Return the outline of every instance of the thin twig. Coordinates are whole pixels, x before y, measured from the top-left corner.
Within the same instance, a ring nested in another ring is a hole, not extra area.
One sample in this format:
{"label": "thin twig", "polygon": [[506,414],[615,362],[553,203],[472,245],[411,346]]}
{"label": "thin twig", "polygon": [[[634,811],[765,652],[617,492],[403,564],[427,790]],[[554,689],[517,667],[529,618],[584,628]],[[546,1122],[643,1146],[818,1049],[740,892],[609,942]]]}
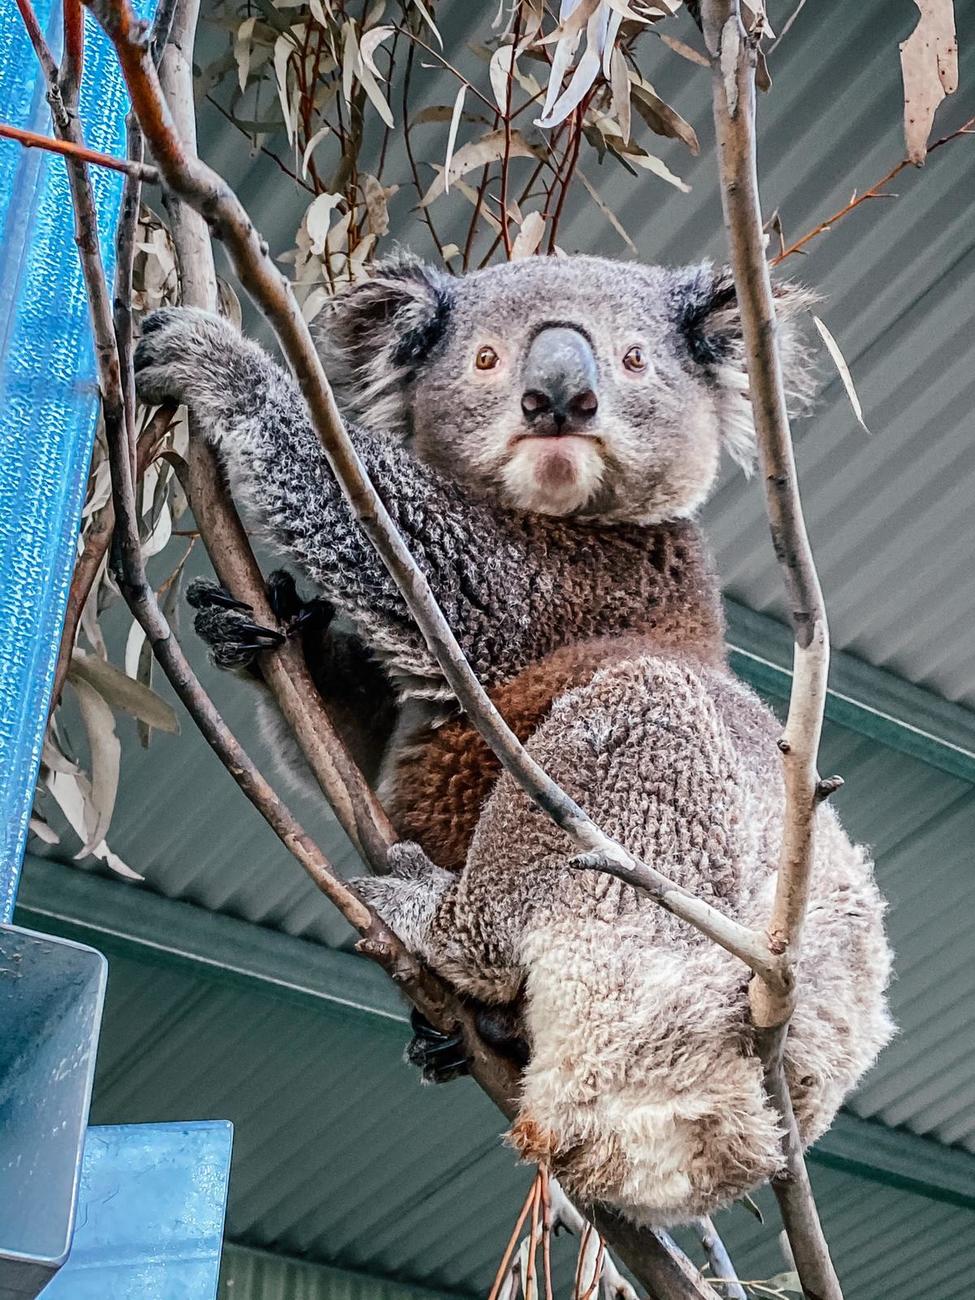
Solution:
{"label": "thin twig", "polygon": [[[873,199],[895,197],[884,192],[888,184],[907,168],[914,165],[909,159],[903,159],[893,167],[880,179],[863,192],[854,194],[846,205],[825,219],[789,246],[782,249],[770,262],[770,266],[776,267],[787,258],[801,252],[811,240],[830,231],[837,223],[861,205]],[[971,117],[957,129],[932,143],[927,150],[928,155],[950,142],[960,137],[975,134],[975,117]]]}
{"label": "thin twig", "polygon": [[0,122],[0,137],[15,141],[27,148],[38,148],[124,173],[128,175],[135,175],[146,184],[158,184],[159,176],[157,169],[147,164],[137,164],[90,149],[82,143],[60,140]]}
{"label": "thin twig", "polygon": [[722,1239],[710,1218],[705,1216],[695,1220],[693,1225],[704,1250],[714,1277],[710,1279],[715,1285],[721,1285],[727,1300],[747,1300],[747,1295],[742,1285],[737,1279],[736,1271]]}
{"label": "thin twig", "polygon": [[84,55],[84,11],[80,0],[63,0],[62,8],[63,16],[63,51],[59,74],[59,85],[63,101],[76,113],[83,69]]}
{"label": "thin twig", "polygon": [[752,405],[774,549],[782,569],[795,635],[794,672],[788,717],[781,743],[784,783],[783,836],[768,936],[770,950],[782,956],[778,987],[756,976],[750,983],[750,1002],[757,1046],[763,1062],[767,1092],[783,1123],[785,1169],[773,1183],[805,1293],[817,1300],[843,1300],[809,1185],[783,1067],[784,1042],[795,1001],[795,973],[811,882],[818,783],[817,758],[826,694],[829,642],[825,608],[803,518],[776,338],[774,305],[765,253],[757,178],[755,128],[756,40],[744,30],[737,0],[703,0],[703,29],[712,64],[713,97],[723,210],[742,325]]}

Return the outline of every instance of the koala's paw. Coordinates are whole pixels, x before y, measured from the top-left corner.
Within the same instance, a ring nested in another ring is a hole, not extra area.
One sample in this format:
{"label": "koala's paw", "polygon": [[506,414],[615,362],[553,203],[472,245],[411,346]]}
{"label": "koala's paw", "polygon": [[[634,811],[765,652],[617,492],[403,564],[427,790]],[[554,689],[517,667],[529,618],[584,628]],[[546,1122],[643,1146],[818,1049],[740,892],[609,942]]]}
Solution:
{"label": "koala's paw", "polygon": [[230,324],[215,314],[194,308],[162,308],[151,313],[142,322],[140,338],[135,349],[133,362],[138,396],[146,404],[157,405],[169,400],[193,406],[206,401],[210,388],[218,382],[222,371],[226,383],[229,357],[242,346],[242,338]]}
{"label": "koala's paw", "polygon": [[404,842],[396,845],[389,852],[390,875],[359,878],[350,882],[361,896],[412,952],[424,957],[429,957],[429,938],[431,923],[443,893],[456,880],[452,874],[436,866],[418,845]]}
{"label": "koala's paw", "polygon": [[444,1084],[469,1074],[470,1060],[465,1051],[463,1034],[459,1031],[445,1033],[434,1026],[415,1007],[411,1013],[411,1027],[413,1036],[404,1053],[407,1063],[419,1069],[423,1084]]}
{"label": "koala's paw", "polygon": [[268,600],[281,628],[270,628],[254,622],[251,606],[236,600],[222,587],[203,579],[194,580],[187,589],[187,601],[197,611],[194,621],[194,629],[209,648],[212,661],[219,667],[231,670],[249,669],[261,651],[277,646],[309,629],[326,627],[333,612],[326,602],[316,600],[305,602],[299,597],[292,576],[284,570],[277,570],[268,577]]}
{"label": "koala's paw", "polygon": [[194,629],[208,647],[212,661],[219,667],[231,670],[248,669],[261,651],[283,643],[286,638],[281,632],[255,623],[251,616],[251,607],[234,599],[224,588],[199,578],[191,583],[187,591],[187,601],[197,612],[194,619]]}

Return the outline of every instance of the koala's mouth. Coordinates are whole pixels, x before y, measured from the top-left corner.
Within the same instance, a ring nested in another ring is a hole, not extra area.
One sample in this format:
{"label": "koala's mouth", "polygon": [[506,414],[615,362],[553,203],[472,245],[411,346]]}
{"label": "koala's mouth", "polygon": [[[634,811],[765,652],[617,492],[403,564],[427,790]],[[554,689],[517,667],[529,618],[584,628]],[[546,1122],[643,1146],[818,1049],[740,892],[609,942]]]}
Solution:
{"label": "koala's mouth", "polygon": [[579,512],[590,502],[600,485],[605,470],[601,439],[593,434],[567,431],[563,433],[521,433],[511,440],[502,476],[505,489],[511,503],[520,508],[548,514],[567,515]]}

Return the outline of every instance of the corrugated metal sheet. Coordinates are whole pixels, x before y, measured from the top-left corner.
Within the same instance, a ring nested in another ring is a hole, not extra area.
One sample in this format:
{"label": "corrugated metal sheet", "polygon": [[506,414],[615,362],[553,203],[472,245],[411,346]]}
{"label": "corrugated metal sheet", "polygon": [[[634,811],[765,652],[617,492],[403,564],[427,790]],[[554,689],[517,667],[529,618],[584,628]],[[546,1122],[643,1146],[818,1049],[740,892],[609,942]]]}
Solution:
{"label": "corrugated metal sheet", "polygon": [[[872,434],[860,431],[832,365],[824,355],[819,409],[797,427],[799,463],[807,514],[829,605],[835,645],[975,707],[975,646],[969,633],[975,600],[971,514],[975,488],[975,440],[972,436],[975,228],[969,218],[975,195],[972,140],[961,139],[932,154],[922,171],[906,170],[891,188],[898,198],[867,203],[782,268],[826,296],[821,312],[848,359]],[[918,17],[912,0],[873,0],[869,3],[806,5],[771,60],[774,89],[760,101],[760,170],[765,211],[778,209],[791,241],[881,178],[903,154],[898,44]],[[696,127],[702,143],[696,160],[679,144],[651,137],[652,147],[693,188],[688,195],[643,174],[633,178],[615,163],[583,159],[588,176],[626,227],[645,260],[676,264],[726,255],[715,175],[708,72],[650,44],[647,74],[660,93]],[[759,489],[729,469],[704,514],[727,591],[756,610],[784,617],[780,580],[770,548]],[[214,110],[209,111],[204,142],[216,164],[236,181],[273,248],[288,248],[305,199],[266,159],[250,160]],[[560,242],[566,250],[624,255],[626,250],[588,199],[568,204]],[[957,5],[962,90],[939,113],[937,132],[946,134],[971,116],[975,65],[975,7]],[[484,35],[480,9],[446,8],[447,45]],[[441,161],[447,129],[445,124],[417,136],[430,161]],[[420,222],[409,220],[400,236],[424,252],[429,239]],[[429,72],[432,100],[450,103],[456,91]],[[772,21],[782,22],[794,5],[771,6]],[[444,241],[459,235],[444,219]],[[685,16],[686,38],[700,41]],[[458,199],[457,221],[470,210]]]}

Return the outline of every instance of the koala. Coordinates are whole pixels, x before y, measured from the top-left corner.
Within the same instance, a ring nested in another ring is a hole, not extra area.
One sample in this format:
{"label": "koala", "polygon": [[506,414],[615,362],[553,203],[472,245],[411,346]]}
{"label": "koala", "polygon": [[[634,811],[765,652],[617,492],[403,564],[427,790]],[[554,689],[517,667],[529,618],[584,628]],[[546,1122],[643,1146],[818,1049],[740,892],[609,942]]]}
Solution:
{"label": "koala", "polygon": [[[722,450],[747,466],[755,441],[732,278],[708,265],[674,270],[591,258],[531,259],[452,278],[405,256],[378,264],[371,279],[337,296],[322,333],[322,354],[359,456],[426,578],[479,679],[535,759],[625,848],[741,922],[761,927],[771,909],[784,806],[775,717],[728,669],[718,586],[695,516],[715,482]],[[344,618],[388,683],[401,718],[384,766],[383,791],[403,838],[392,875],[355,882],[404,942],[464,995],[496,1009],[519,1005],[527,1051],[518,1113],[507,1139],[524,1159],[544,1162],[579,1202],[606,1202],[635,1222],[667,1227],[715,1211],[781,1169],[780,1135],[749,1026],[746,968],[708,939],[608,874],[569,867],[573,846],[500,768],[453,702],[434,657],[336,485],[293,379],[226,322],[196,310],[167,310],[148,317],[135,359],[141,398],[186,402],[220,456],[236,498],[325,606]],[[884,995],[891,962],[871,863],[826,804],[818,809],[813,887],[785,1065],[803,1142],[814,1142],[892,1033]],[[796,402],[810,386],[795,319],[808,299],[800,288],[776,287],[784,371]],[[203,601],[213,644],[232,645],[246,613]],[[237,648],[262,644],[251,623]]]}

